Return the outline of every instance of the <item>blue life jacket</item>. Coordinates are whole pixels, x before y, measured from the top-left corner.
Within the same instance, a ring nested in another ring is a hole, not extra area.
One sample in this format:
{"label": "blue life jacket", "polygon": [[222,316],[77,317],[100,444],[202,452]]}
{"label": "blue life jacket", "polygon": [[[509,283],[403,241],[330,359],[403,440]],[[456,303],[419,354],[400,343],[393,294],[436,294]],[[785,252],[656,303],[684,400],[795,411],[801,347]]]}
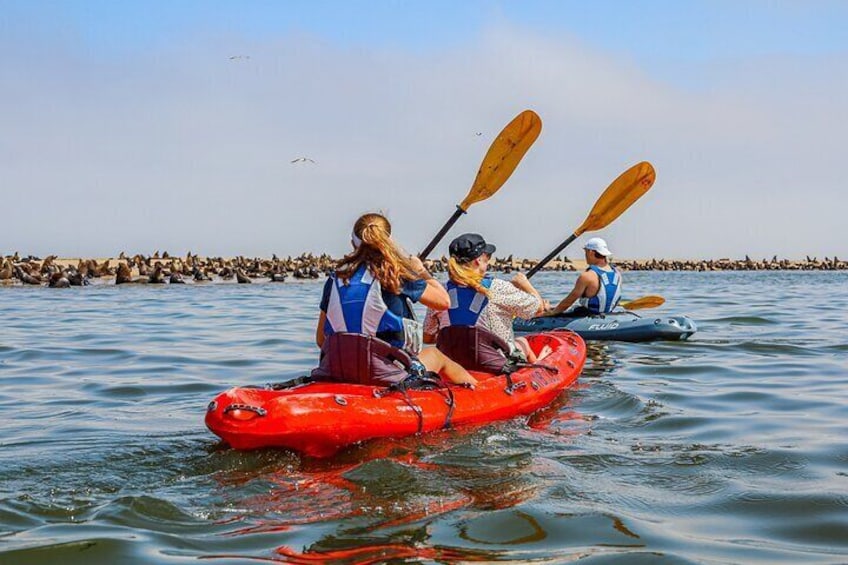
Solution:
{"label": "blue life jacket", "polygon": [[593,265],[587,268],[587,271],[591,270],[598,276],[600,284],[598,292],[596,296],[584,299],[584,305],[594,314],[609,313],[617,306],[620,299],[621,273],[612,266],[610,271],[604,270],[597,266]]}
{"label": "blue life jacket", "polygon": [[[477,291],[470,287],[459,285],[450,280],[446,286],[450,299],[450,306],[448,312],[449,321],[451,326],[472,326],[476,325],[483,310],[488,303],[488,299],[486,295]],[[482,279],[481,284],[486,289],[490,288],[492,283],[492,277],[487,275]]]}
{"label": "blue life jacket", "polygon": [[390,311],[383,299],[381,286],[366,266],[361,265],[346,284],[337,278],[335,274],[330,275],[334,281],[326,311],[325,336],[329,336],[339,332],[357,333],[382,339],[395,347],[401,348],[405,346],[404,333],[406,325],[403,317]]}
{"label": "blue life jacket", "polygon": [[[454,361],[460,364],[468,370],[488,372],[494,374],[503,373],[513,348],[510,344],[487,329],[477,324],[483,311],[489,302],[486,295],[466,286],[461,286],[450,280],[446,285],[450,299],[450,306],[447,312],[450,325],[440,328],[436,344],[437,348]],[[480,283],[485,288],[491,288],[493,278],[486,275]]]}

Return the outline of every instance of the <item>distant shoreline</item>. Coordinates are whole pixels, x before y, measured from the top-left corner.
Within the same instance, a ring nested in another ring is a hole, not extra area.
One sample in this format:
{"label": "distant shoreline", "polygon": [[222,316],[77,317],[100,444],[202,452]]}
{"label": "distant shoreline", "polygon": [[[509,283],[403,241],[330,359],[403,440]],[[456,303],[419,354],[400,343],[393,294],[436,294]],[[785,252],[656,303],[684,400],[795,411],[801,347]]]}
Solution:
{"label": "distant shoreline", "polygon": [[[287,279],[320,279],[332,271],[338,260],[327,255],[302,254],[296,257],[206,257],[190,254],[183,257],[170,256],[166,253],[147,256],[138,254],[130,257],[122,253],[116,258],[71,258],[22,256],[17,254],[0,258],[0,285],[16,284],[58,286],[82,286],[94,282],[98,284],[214,282],[236,281],[240,283],[263,282],[283,282]],[[808,257],[802,261],[775,258],[756,260],[748,257],[741,259],[679,260],[661,259],[614,260],[612,264],[624,271],[802,271],[848,270],[848,261],[825,257],[821,259]],[[504,273],[525,272],[535,266],[537,259],[519,259],[511,256],[496,259],[490,264],[491,270]],[[544,271],[576,272],[586,269],[586,261],[557,258],[544,267]],[[446,272],[447,260],[443,257],[424,262],[433,273]]]}

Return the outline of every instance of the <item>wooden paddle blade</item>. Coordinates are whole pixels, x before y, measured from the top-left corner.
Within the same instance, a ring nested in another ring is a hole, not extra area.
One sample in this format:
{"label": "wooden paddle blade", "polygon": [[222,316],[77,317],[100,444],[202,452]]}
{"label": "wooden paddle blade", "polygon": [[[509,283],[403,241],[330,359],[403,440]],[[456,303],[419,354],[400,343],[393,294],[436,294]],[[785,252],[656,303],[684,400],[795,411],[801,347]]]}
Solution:
{"label": "wooden paddle blade", "polygon": [[628,310],[634,310],[641,309],[660,307],[666,301],[663,297],[656,295],[649,295],[630,301],[622,301],[619,305]]}
{"label": "wooden paddle blade", "polygon": [[656,173],[652,165],[647,162],[641,162],[621,174],[603,193],[584,222],[574,233],[577,237],[586,231],[592,231],[604,228],[617,218],[652,187],[656,178]]}
{"label": "wooden paddle blade", "polygon": [[538,137],[541,131],[542,123],[538,115],[531,110],[525,110],[510,122],[500,133],[491,145],[482,162],[474,182],[468,194],[459,206],[464,212],[473,204],[488,198],[497,192],[511,175],[523,157]]}

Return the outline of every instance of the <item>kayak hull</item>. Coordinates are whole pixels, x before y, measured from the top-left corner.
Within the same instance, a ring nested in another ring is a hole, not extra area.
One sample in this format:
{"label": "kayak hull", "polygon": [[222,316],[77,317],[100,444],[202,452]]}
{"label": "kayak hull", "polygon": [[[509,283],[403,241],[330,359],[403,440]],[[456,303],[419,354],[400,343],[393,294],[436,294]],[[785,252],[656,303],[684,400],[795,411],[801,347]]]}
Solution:
{"label": "kayak hull", "polygon": [[697,331],[697,326],[693,320],[685,316],[665,317],[667,316],[640,317],[633,313],[625,311],[596,316],[578,317],[556,316],[535,318],[528,320],[515,319],[513,330],[521,333],[528,332],[551,331],[557,329],[568,329],[578,334],[585,340],[640,342],[660,340],[673,341],[686,340]]}
{"label": "kayak hull", "polygon": [[471,372],[479,382],[474,390],[454,385],[448,386],[453,398],[453,410],[448,401],[450,397],[446,389],[408,391],[408,399],[399,391],[386,392],[386,388],[344,383],[315,382],[281,390],[235,387],[218,395],[208,406],[205,421],[208,428],[233,448],[243,450],[270,447],[286,448],[314,457],[327,457],[346,446],[381,437],[396,438],[453,427],[491,422],[529,414],[547,405],[564,389],[577,380],[586,358],[585,342],[572,332],[552,332],[527,337],[536,352],[547,346],[553,350],[540,363],[552,368],[530,367],[521,369],[512,374],[513,387],[509,389],[505,376]]}

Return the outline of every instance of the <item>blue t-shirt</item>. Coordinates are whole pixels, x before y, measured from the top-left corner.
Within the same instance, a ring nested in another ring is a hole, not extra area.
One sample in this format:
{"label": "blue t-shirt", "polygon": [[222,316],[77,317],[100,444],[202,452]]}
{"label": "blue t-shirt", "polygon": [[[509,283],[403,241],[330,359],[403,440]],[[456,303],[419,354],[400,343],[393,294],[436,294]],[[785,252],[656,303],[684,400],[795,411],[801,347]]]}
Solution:
{"label": "blue t-shirt", "polygon": [[[414,303],[418,303],[426,288],[427,284],[425,280],[420,279],[418,280],[404,281],[401,290],[399,294],[393,294],[383,288],[382,293],[382,298],[390,312],[405,318],[412,319],[413,315],[408,306],[406,299],[407,297]],[[320,307],[321,311],[326,313],[332,288],[333,280],[329,276],[324,286]]]}

